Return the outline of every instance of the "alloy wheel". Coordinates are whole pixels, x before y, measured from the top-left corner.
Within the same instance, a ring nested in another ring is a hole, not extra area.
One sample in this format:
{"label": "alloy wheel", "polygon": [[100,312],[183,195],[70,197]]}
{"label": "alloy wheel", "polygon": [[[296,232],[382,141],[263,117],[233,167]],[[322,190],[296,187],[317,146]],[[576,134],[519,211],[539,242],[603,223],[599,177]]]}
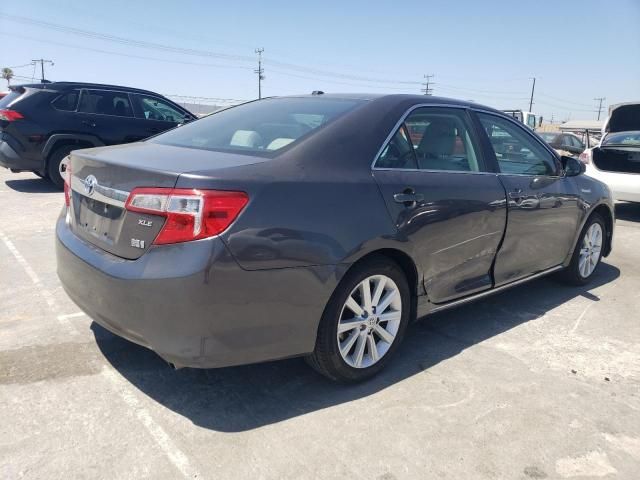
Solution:
{"label": "alloy wheel", "polygon": [[588,229],[583,238],[582,245],[580,250],[579,265],[578,271],[583,278],[589,277],[593,272],[599,261],[601,253],[603,238],[603,231],[601,225],[598,223],[593,223]]}
{"label": "alloy wheel", "polygon": [[395,282],[390,278],[384,275],[372,275],[363,280],[355,287],[347,298],[341,312],[337,330],[337,338],[340,355],[347,364],[354,368],[367,368],[378,362],[388,351],[395,339],[401,322],[402,314],[402,301],[399,289]]}

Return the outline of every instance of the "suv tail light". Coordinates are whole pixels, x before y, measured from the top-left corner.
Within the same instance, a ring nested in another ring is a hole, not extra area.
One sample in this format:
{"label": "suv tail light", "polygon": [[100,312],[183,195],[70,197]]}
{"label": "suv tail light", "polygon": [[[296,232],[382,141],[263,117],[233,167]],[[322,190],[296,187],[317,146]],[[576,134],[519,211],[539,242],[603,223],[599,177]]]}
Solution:
{"label": "suv tail light", "polygon": [[124,207],[129,211],[165,216],[166,220],[160,232],[153,242],[155,244],[166,244],[190,241],[218,235],[228,228],[248,202],[249,198],[245,192],[189,189],[157,188],[135,188],[130,194]]}
{"label": "suv tail light", "polygon": [[589,150],[585,150],[584,152],[579,155],[579,160],[583,162],[584,164],[588,164],[591,163],[591,151]]}
{"label": "suv tail light", "polygon": [[14,110],[8,109],[0,109],[0,120],[4,120],[5,121],[10,122],[22,119],[24,119],[24,116],[20,113]]}

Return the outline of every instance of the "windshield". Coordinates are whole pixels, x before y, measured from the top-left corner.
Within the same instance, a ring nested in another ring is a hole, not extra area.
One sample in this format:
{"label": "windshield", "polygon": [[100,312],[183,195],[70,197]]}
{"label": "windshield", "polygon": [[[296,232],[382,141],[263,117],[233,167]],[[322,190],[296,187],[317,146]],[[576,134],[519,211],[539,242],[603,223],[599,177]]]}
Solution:
{"label": "windshield", "polygon": [[543,132],[539,134],[542,138],[544,140],[549,143],[555,141],[558,135],[558,133]]}
{"label": "windshield", "polygon": [[640,146],[640,131],[636,131],[634,132],[626,132],[611,134],[608,135],[603,142],[603,145],[625,145]]}
{"label": "windshield", "polygon": [[353,108],[363,101],[347,99],[304,98],[273,98],[247,103],[218,112],[192,123],[170,131],[153,138],[150,142],[192,148],[267,155],[292,144]]}

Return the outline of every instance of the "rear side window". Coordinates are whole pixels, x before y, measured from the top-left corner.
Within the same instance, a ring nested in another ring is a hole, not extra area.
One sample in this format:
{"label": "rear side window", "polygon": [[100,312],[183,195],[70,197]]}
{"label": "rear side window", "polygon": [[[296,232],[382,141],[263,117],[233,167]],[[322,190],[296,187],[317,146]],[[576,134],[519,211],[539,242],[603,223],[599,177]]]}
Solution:
{"label": "rear side window", "polygon": [[376,168],[417,168],[423,170],[477,172],[481,170],[477,154],[472,141],[472,136],[468,126],[466,114],[462,109],[425,107],[417,109],[410,114],[391,140],[383,149],[375,164]]}
{"label": "rear side window", "polygon": [[275,98],[251,102],[221,111],[153,138],[150,142],[193,148],[268,155],[296,142],[300,139],[347,112],[362,102],[358,100],[316,98]]}
{"label": "rear side window", "polygon": [[85,113],[108,115],[126,117],[133,117],[133,111],[130,104],[129,97],[127,93],[103,90],[83,90],[80,98],[79,111]]}
{"label": "rear side window", "polygon": [[77,107],[79,96],[79,90],[73,90],[62,95],[52,102],[53,107],[58,110],[67,111],[75,111]]}
{"label": "rear side window", "polygon": [[479,118],[491,142],[501,173],[523,175],[557,175],[558,169],[552,154],[530,135],[512,121],[491,114],[478,113]]}
{"label": "rear side window", "polygon": [[137,106],[137,116],[149,120],[156,120],[177,123],[183,123],[190,120],[191,116],[179,110],[170,104],[155,97],[133,94],[132,97]]}

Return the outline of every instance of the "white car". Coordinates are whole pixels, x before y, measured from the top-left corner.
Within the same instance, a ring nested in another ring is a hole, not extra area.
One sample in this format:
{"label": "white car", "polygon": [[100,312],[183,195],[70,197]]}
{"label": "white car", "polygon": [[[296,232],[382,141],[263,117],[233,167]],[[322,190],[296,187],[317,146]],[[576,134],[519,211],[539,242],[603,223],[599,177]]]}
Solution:
{"label": "white car", "polygon": [[603,128],[603,136],[598,146],[584,151],[579,157],[586,165],[586,174],[600,180],[608,185],[616,201],[640,202],[640,102],[612,105],[609,110],[609,117]]}

